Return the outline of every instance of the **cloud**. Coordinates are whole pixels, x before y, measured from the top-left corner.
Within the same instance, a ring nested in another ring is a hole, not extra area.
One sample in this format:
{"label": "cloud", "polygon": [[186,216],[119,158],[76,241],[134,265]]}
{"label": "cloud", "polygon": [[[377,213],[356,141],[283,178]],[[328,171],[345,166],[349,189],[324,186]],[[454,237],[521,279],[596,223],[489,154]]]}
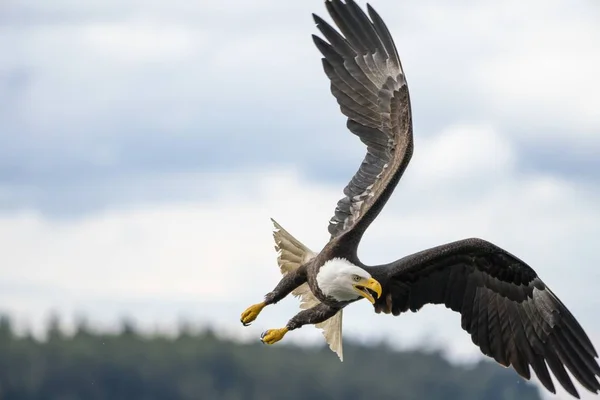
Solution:
{"label": "cloud", "polygon": [[[4,308],[18,315],[22,325],[31,324],[38,328],[49,311],[90,314],[93,322],[110,327],[120,315],[134,316],[138,324],[146,329],[172,330],[183,316],[202,323],[212,323],[225,335],[255,341],[262,330],[281,325],[298,311],[295,298],[269,308],[249,329],[238,324],[239,312],[273,288],[279,279],[271,238],[269,216],[274,217],[315,251],[327,241],[326,224],[340,191],[338,186],[319,185],[303,180],[291,171],[274,175],[266,172],[242,179],[222,181],[222,187],[213,200],[197,203],[141,207],[125,211],[111,211],[76,220],[61,221],[30,212],[1,217],[0,238],[4,244],[0,259],[2,282],[0,300]],[[596,310],[600,305],[593,295],[597,276],[595,265],[600,261],[595,250],[600,216],[594,204],[564,183],[533,178],[496,187],[489,183],[484,193],[461,205],[446,199],[456,198],[451,189],[431,183],[428,187],[411,182],[401,186],[380,217],[368,232],[360,251],[361,258],[368,263],[385,262],[436,244],[469,236],[484,236],[528,261],[570,308],[596,342],[600,339],[600,327],[597,323]],[[353,305],[345,314],[347,336],[363,341],[385,339],[400,347],[410,347],[431,341],[460,361],[480,356],[468,337],[460,328],[459,316],[441,307],[429,307],[416,314],[408,314],[398,318],[376,315],[366,303]],[[322,344],[319,332],[309,326],[289,337],[292,342]],[[246,186],[255,186],[255,191],[248,191]]]}
{"label": "cloud", "polygon": [[[105,295],[142,297],[181,296],[182,301],[191,297],[205,301],[227,296],[228,292],[219,283],[235,275],[234,286],[251,278],[277,280],[273,273],[276,267],[271,249],[269,216],[273,216],[316,251],[327,239],[326,224],[340,191],[338,187],[320,186],[303,180],[292,172],[252,174],[240,180],[219,178],[222,186],[207,202],[139,207],[128,210],[113,210],[76,220],[64,221],[48,220],[33,212],[3,216],[1,240],[8,245],[3,253],[3,279],[75,290],[93,296]],[[594,199],[588,199],[565,183],[535,177],[519,183],[509,182],[497,188],[491,183],[467,205],[441,200],[454,198],[451,187],[438,186],[434,180],[427,186],[413,182],[400,186],[390,203],[365,237],[365,257],[388,259],[433,243],[475,235],[506,243],[503,247],[516,249],[516,253],[546,248],[571,236],[592,237],[596,228],[593,222],[600,217],[592,204]],[[256,289],[243,285],[234,288],[242,295],[251,293]],[[546,274],[563,275],[562,268],[554,271],[543,268]],[[235,251],[225,251],[229,243],[235,246]],[[514,193],[519,193],[518,203],[513,200]],[[553,224],[561,229],[550,229]],[[306,204],[312,204],[308,213]]]}
{"label": "cloud", "polygon": [[[0,68],[0,194],[0,207],[6,210],[33,207],[51,215],[65,215],[71,210],[96,210],[160,196],[122,198],[118,189],[98,196],[107,187],[118,187],[124,179],[128,186],[144,181],[161,180],[163,176],[297,165],[302,173],[321,182],[336,181],[353,172],[355,159],[362,157],[363,147],[345,130],[344,119],[328,89],[328,83],[309,35],[317,32],[309,16],[313,11],[325,16],[325,8],[308,2],[286,3],[272,1],[198,4],[183,1],[146,3],[132,0],[78,3],[64,0],[45,5],[27,1],[6,3],[0,25],[0,50],[6,60]],[[563,1],[534,3],[537,17],[521,12],[521,3],[446,4],[431,0],[399,7],[374,3],[387,22],[397,41],[412,92],[416,140],[425,140],[460,124],[487,126],[502,133],[518,155],[515,168],[530,171],[549,170],[558,175],[577,173],[584,180],[597,180],[597,154],[600,149],[595,133],[600,126],[596,113],[600,82],[594,73],[600,62],[594,52],[600,33],[594,22],[598,10],[592,2],[580,1],[577,8]]]}
{"label": "cloud", "polygon": [[[116,315],[131,314],[144,326],[172,329],[181,315],[215,324],[227,334],[255,341],[263,329],[281,325],[298,310],[293,298],[267,310],[250,329],[238,325],[239,312],[274,286],[279,278],[272,248],[270,216],[316,251],[327,241],[326,224],[344,187],[364,156],[363,145],[345,130],[345,120],[331,95],[310,35],[317,32],[309,14],[327,15],[322,3],[273,1],[196,3],[185,1],[55,1],[49,4],[27,0],[4,2],[0,16],[0,200],[0,277],[0,305],[38,328],[48,310],[90,313],[99,324],[112,325]],[[527,261],[565,302],[598,343],[600,339],[594,283],[600,279],[595,238],[600,237],[598,113],[600,91],[597,23],[600,9],[590,0],[481,3],[428,0],[400,6],[374,2],[396,39],[411,90],[416,154],[391,200],[365,236],[359,253],[366,263],[383,263],[436,244],[474,236],[488,239]],[[438,306],[399,319],[372,314],[369,304],[356,304],[346,312],[346,333],[361,341],[390,336],[399,346],[413,346],[427,337],[461,360],[479,354],[460,327],[458,316]],[[319,332],[308,327],[288,340],[322,344]]]}
{"label": "cloud", "polygon": [[[597,7],[590,7],[586,13],[573,12],[572,5],[556,0],[543,10],[545,18],[527,18],[525,12],[509,16],[513,24],[527,25],[526,36],[517,31],[506,32],[505,43],[496,54],[481,62],[476,81],[482,90],[494,94],[486,97],[497,116],[518,129],[515,125],[525,123],[531,126],[530,140],[565,141],[564,131],[555,129],[557,125],[561,127],[576,126],[570,138],[574,135],[579,136],[575,142],[583,145],[598,144],[598,139],[594,133],[600,128],[600,118],[596,111],[600,105],[600,98],[597,94],[600,87],[600,80],[590,79],[593,70],[600,65],[600,55],[587,50],[600,43],[600,30],[596,27]],[[579,2],[579,7],[592,6],[589,2]]]}
{"label": "cloud", "polygon": [[432,179],[441,184],[454,185],[464,183],[472,186],[483,180],[496,178],[511,173],[515,167],[516,159],[512,143],[504,136],[497,133],[495,129],[488,126],[462,125],[450,126],[436,136],[419,140],[416,144],[415,156],[410,168],[416,179],[431,184]]}
{"label": "cloud", "polygon": [[[18,316],[21,326],[31,324],[38,329],[49,311],[91,314],[93,322],[113,327],[117,316],[132,315],[143,328],[173,330],[181,317],[214,325],[225,335],[255,342],[262,330],[282,325],[299,310],[293,297],[267,309],[250,328],[240,327],[239,313],[274,287],[280,278],[275,259],[269,217],[273,217],[315,252],[328,241],[326,226],[344,186],[334,183],[313,181],[295,169],[260,170],[239,172],[183,175],[171,187],[200,184],[207,196],[200,200],[151,202],[106,210],[71,219],[48,218],[34,210],[0,214],[0,241],[4,244],[0,259],[0,302],[5,309]],[[596,283],[600,278],[596,266],[600,261],[595,240],[600,234],[599,188],[540,173],[524,175],[514,167],[515,151],[505,140],[505,135],[488,127],[463,125],[450,128],[436,137],[422,141],[409,168],[386,207],[367,232],[359,250],[360,259],[369,264],[384,263],[431,246],[468,237],[481,237],[493,242],[528,262],[577,317],[596,343],[600,340],[600,326],[596,318],[600,300],[594,296]],[[361,341],[386,340],[402,348],[428,343],[446,350],[453,359],[467,360],[481,357],[460,326],[460,317],[440,306],[429,306],[417,313],[396,318],[374,314],[368,303],[359,303],[348,308],[345,317],[345,335]],[[307,327],[288,337],[291,342],[323,344],[318,330]],[[473,143],[478,152],[455,148],[458,140]]]}

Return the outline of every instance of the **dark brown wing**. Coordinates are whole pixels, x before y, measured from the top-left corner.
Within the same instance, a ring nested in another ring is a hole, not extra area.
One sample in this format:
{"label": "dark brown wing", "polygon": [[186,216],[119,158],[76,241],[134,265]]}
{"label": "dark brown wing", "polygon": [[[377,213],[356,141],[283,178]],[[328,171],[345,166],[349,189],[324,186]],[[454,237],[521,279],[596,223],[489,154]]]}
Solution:
{"label": "dark brown wing", "polygon": [[319,17],[313,14],[317,26],[329,43],[313,35],[314,42],[323,55],[323,68],[331,83],[331,91],[336,98],[343,114],[348,117],[347,128],[367,145],[367,153],[359,169],[344,190],[344,197],[338,203],[328,229],[333,238],[353,229],[363,232],[379,212],[389,197],[412,155],[412,126],[409,95],[405,78],[394,43],[387,28],[377,13],[367,5],[370,18],[351,0],[345,2],[334,0],[325,2],[328,11],[343,36]]}
{"label": "dark brown wing", "polygon": [[585,332],[566,307],[527,264],[493,244],[479,239],[468,239],[447,244],[414,254],[387,266],[366,268],[382,283],[383,293],[375,307],[376,312],[385,312],[397,315],[408,310],[415,312],[426,304],[441,304],[461,314],[461,325],[471,336],[473,343],[480,347],[482,352],[504,366],[511,365],[523,378],[530,379],[530,365],[544,386],[554,394],[555,389],[547,367],[551,370],[563,387],[574,396],[579,396],[564,367],[587,389],[597,394],[600,386],[596,376],[600,376],[600,367],[596,361],[597,353]]}

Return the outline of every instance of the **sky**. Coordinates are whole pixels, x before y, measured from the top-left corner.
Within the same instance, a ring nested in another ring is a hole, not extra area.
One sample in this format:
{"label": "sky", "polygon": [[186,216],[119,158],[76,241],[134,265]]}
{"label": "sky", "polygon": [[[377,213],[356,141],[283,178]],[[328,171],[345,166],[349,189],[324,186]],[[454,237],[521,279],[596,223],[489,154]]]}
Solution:
{"label": "sky", "polygon": [[[330,21],[321,0],[286,2],[271,0],[212,2],[140,0],[58,0],[50,2],[4,0],[0,6],[0,311],[13,315],[21,326],[39,329],[52,310],[64,315],[67,323],[81,313],[103,327],[114,326],[121,316],[130,316],[144,329],[173,330],[181,319],[214,326],[225,336],[256,341],[263,330],[280,326],[298,311],[293,297],[265,310],[251,327],[242,328],[238,314],[273,288],[280,278],[272,243],[270,216],[316,252],[328,241],[327,223],[343,190],[365,154],[362,143],[347,131],[310,35],[318,32],[310,15],[314,12]],[[384,263],[435,245],[469,237],[484,237],[529,263],[575,315],[600,348],[598,242],[600,235],[600,49],[600,5],[594,0],[533,0],[529,2],[407,1],[372,0],[395,39],[410,88],[414,125],[415,153],[405,175],[379,218],[370,226],[358,252],[365,264]],[[344,335],[360,342],[387,341],[403,349],[431,343],[461,362],[479,358],[478,350],[460,328],[460,316],[438,306],[397,318],[374,314],[369,304],[358,303],[345,311]],[[310,326],[285,337],[288,342],[322,344],[320,332]]]}

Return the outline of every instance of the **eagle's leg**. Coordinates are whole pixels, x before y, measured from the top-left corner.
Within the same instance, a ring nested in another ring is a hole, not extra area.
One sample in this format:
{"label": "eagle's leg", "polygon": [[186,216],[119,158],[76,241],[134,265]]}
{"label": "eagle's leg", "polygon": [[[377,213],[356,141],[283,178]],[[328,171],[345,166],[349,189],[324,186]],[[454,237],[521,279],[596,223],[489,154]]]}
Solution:
{"label": "eagle's leg", "polygon": [[261,341],[266,344],[272,344],[277,342],[283,338],[286,333],[292,330],[297,329],[307,324],[316,324],[323,322],[332,317],[339,311],[339,308],[331,307],[323,303],[319,303],[319,304],[309,309],[300,312],[290,319],[284,328],[266,330],[261,336]]}
{"label": "eagle's leg", "polygon": [[257,318],[262,309],[268,305],[277,303],[299,286],[307,281],[306,268],[304,265],[295,270],[285,274],[273,291],[272,291],[266,295],[263,302],[255,304],[247,308],[241,315],[241,321],[244,326],[248,326],[253,321]]}

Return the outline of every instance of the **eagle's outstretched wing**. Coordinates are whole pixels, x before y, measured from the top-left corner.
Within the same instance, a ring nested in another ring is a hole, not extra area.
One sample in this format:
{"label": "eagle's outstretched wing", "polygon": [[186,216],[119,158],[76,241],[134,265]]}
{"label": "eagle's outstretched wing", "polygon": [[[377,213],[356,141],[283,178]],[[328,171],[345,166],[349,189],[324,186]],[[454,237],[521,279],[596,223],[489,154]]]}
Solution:
{"label": "eagle's outstretched wing", "polygon": [[367,153],[359,169],[344,190],[344,197],[338,203],[328,229],[333,238],[349,231],[361,235],[386,202],[409,162],[412,154],[412,123],[408,88],[396,48],[388,29],[374,9],[367,4],[370,19],[354,1],[328,0],[325,4],[330,15],[342,34],[339,33],[319,17],[313,14],[318,28],[329,43],[313,35],[314,42],[323,55],[323,68],[331,83],[331,91],[336,98],[343,114],[348,117],[347,128],[367,145]]}
{"label": "eagle's outstretched wing", "polygon": [[375,311],[397,315],[408,310],[417,311],[426,304],[441,304],[461,314],[461,325],[471,336],[473,343],[479,347],[483,353],[505,366],[511,365],[523,378],[530,379],[530,365],[542,384],[554,394],[555,389],[547,367],[551,370],[563,387],[575,397],[579,396],[564,367],[587,389],[595,393],[600,392],[600,384],[597,379],[600,374],[600,367],[596,360],[598,355],[587,335],[567,308],[527,264],[499,247],[480,239],[466,239],[432,248],[406,257],[386,266],[366,268],[382,283],[383,293],[375,305]]}

